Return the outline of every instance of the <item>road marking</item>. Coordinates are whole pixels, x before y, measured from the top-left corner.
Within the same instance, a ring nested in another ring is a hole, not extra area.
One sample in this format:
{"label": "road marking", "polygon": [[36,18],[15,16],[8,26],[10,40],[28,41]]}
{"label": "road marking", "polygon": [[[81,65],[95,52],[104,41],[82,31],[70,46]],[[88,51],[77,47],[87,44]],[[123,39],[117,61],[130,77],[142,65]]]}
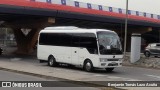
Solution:
{"label": "road marking", "polygon": [[93,76],[102,77],[104,76],[110,79],[117,80],[117,81],[121,80],[128,81],[140,81],[142,80],[128,78],[120,77],[107,75],[95,74],[97,75],[93,75]]}
{"label": "road marking", "polygon": [[106,76],[108,75],[97,74],[95,75],[92,76]]}
{"label": "road marking", "polygon": [[129,79],[127,80],[125,81],[141,81],[143,80],[131,79]]}
{"label": "road marking", "polygon": [[147,76],[156,78],[160,80],[160,76],[152,75],[144,74]]}
{"label": "road marking", "polygon": [[118,77],[114,76],[110,76],[107,78],[114,79],[120,79],[118,78],[125,79],[122,77]]}
{"label": "road marking", "polygon": [[119,82],[119,80],[124,81],[142,81],[140,80],[134,79],[121,77],[111,76],[110,76],[107,78],[113,79],[117,79]]}
{"label": "road marking", "polygon": [[18,61],[22,59],[23,58],[12,58],[9,60],[14,61]]}

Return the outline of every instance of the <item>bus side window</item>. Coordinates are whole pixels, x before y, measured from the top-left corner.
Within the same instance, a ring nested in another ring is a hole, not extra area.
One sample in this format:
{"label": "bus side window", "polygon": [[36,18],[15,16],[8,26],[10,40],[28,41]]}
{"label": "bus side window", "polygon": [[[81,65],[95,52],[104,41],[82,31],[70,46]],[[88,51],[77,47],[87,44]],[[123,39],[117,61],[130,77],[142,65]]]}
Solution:
{"label": "bus side window", "polygon": [[72,36],[72,47],[79,47],[79,38],[80,38],[79,34],[75,33],[73,33]]}
{"label": "bus side window", "polygon": [[71,42],[72,36],[70,34],[66,33],[60,33],[58,34],[59,38],[58,43],[59,41],[59,46],[71,46]]}
{"label": "bus side window", "polygon": [[81,34],[80,35],[80,47],[85,47],[89,52],[89,53],[93,54],[97,54],[98,52],[97,46],[97,42],[95,34],[91,33],[83,33]]}

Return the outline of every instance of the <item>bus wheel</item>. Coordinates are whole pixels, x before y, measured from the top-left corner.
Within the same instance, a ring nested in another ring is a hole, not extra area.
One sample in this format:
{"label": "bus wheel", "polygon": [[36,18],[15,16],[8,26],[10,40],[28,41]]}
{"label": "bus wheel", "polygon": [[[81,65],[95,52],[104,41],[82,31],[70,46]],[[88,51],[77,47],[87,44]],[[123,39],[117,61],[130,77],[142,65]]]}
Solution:
{"label": "bus wheel", "polygon": [[3,51],[1,47],[0,50],[0,55],[2,55]]}
{"label": "bus wheel", "polygon": [[115,68],[105,68],[107,72],[112,72],[114,69]]}
{"label": "bus wheel", "polygon": [[91,61],[90,60],[86,60],[84,63],[84,70],[88,72],[94,71],[93,70],[93,65]]}
{"label": "bus wheel", "polygon": [[51,55],[48,59],[48,65],[52,67],[54,67],[58,64],[57,63],[54,57],[52,56]]}

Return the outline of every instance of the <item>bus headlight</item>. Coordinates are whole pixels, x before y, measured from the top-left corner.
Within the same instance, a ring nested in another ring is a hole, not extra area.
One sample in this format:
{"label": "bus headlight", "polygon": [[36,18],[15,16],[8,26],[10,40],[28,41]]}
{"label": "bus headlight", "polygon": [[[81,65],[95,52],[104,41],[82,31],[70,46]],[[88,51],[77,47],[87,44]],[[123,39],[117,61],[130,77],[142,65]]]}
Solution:
{"label": "bus headlight", "polygon": [[100,62],[106,62],[109,61],[105,58],[100,58]]}

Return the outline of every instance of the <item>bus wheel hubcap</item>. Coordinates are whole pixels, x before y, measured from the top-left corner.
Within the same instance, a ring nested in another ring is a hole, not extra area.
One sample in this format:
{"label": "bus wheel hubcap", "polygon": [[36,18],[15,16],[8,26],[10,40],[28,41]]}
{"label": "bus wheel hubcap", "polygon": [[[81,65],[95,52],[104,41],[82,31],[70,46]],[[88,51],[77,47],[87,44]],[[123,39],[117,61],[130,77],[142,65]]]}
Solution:
{"label": "bus wheel hubcap", "polygon": [[88,72],[91,68],[91,65],[88,61],[86,64],[86,69]]}
{"label": "bus wheel hubcap", "polygon": [[51,58],[50,61],[50,65],[53,65],[53,58]]}

